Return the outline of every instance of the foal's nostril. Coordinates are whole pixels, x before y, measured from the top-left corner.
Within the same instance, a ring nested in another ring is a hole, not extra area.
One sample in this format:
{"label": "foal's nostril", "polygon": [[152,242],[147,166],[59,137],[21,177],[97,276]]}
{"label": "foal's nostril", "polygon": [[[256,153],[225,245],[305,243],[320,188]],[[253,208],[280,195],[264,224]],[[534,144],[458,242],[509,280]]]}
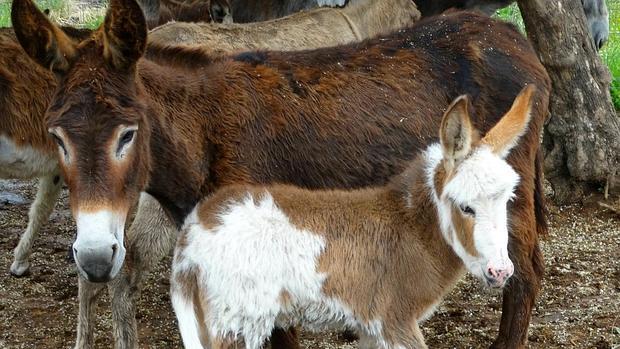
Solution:
{"label": "foal's nostril", "polygon": [[489,267],[487,270],[487,275],[494,278],[496,277],[496,274],[493,268]]}

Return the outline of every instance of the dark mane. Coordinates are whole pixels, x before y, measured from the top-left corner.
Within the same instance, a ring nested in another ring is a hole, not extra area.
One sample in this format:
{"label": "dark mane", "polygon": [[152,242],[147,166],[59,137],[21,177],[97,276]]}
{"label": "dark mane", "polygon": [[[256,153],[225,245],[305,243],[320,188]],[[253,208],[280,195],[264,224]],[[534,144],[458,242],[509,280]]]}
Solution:
{"label": "dark mane", "polygon": [[[447,39],[437,39],[442,37],[447,38],[461,31],[465,31],[473,35],[485,30],[478,27],[489,20],[478,11],[446,11],[448,13],[424,18],[410,27],[379,38],[367,39],[361,42],[332,47],[294,51],[249,51],[231,54],[221,53],[215,53],[199,46],[167,45],[149,43],[145,57],[157,63],[188,68],[205,66],[219,60],[228,59],[253,65],[277,66],[289,62],[293,64],[302,63],[308,67],[317,66],[328,66],[351,60],[360,49],[366,47],[379,48],[383,56],[393,56],[399,49],[408,48],[421,48],[436,56],[441,56],[438,51],[449,50],[453,44]],[[496,23],[495,26],[502,27],[502,33],[519,41],[525,40],[519,34],[514,25],[507,23]],[[373,64],[377,62],[373,55],[367,55],[368,64]],[[355,59],[355,64],[359,64],[359,60],[366,60],[363,56]]]}
{"label": "dark mane", "polygon": [[165,45],[150,43],[148,46],[144,57],[158,64],[169,65],[180,68],[197,68],[207,66],[216,61],[218,56],[209,53],[199,46],[194,47],[179,45]]}

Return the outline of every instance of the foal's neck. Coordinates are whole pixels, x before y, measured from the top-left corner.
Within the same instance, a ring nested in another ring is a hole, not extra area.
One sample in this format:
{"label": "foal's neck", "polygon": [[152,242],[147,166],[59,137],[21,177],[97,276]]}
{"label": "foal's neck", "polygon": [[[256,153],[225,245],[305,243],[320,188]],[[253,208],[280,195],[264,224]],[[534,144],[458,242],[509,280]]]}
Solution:
{"label": "foal's neck", "polygon": [[408,257],[412,264],[418,266],[416,269],[426,271],[426,275],[413,275],[420,280],[424,280],[420,287],[420,292],[425,293],[429,297],[436,296],[437,300],[451,289],[464,272],[464,266],[461,260],[450,245],[441,229],[440,224],[439,212],[433,197],[434,188],[430,185],[428,175],[439,165],[435,159],[429,158],[428,153],[424,152],[400,175],[395,177],[387,188],[393,193],[393,197],[400,201],[400,205],[404,219],[403,229],[409,230],[409,243],[421,245],[426,253],[422,254],[415,252]]}

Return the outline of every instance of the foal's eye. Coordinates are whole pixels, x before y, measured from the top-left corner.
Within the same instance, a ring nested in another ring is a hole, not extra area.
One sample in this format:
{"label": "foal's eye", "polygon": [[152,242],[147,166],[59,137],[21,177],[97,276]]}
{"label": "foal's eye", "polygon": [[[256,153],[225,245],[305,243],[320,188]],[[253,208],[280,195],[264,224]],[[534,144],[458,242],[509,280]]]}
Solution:
{"label": "foal's eye", "polygon": [[462,212],[468,215],[475,216],[475,211],[470,206],[462,205],[461,204],[460,208]]}

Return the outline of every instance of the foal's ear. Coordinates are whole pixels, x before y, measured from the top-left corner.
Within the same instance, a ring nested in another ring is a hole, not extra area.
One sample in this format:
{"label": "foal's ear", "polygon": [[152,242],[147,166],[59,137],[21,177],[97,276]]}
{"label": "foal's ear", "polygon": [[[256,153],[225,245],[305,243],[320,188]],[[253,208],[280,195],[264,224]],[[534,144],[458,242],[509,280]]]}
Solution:
{"label": "foal's ear", "polygon": [[31,0],[14,0],[12,4],[11,18],[16,36],[19,42],[25,51],[31,58],[44,67],[56,73],[62,74],[69,68],[70,62],[76,55],[76,45],[71,38],[64,33],[60,28],[50,22],[47,16],[39,10]]}
{"label": "foal's ear", "polygon": [[448,108],[442,119],[440,130],[440,140],[443,150],[444,158],[451,163],[455,161],[461,160],[470,152],[472,143],[473,133],[473,129],[469,115],[468,108],[468,97],[463,95],[458,97]]}
{"label": "foal's ear", "polygon": [[502,158],[507,156],[510,150],[517,144],[519,139],[526,131],[531,115],[532,101],[532,97],[537,88],[533,85],[528,85],[521,91],[514,101],[512,107],[484,137],[480,143],[490,146],[493,152]]}
{"label": "foal's ear", "polygon": [[141,8],[135,0],[111,0],[105,18],[103,26],[104,50],[104,59],[111,65],[117,69],[127,69],[133,67],[137,61],[143,54],[145,50],[147,39],[147,27],[144,15]]}

